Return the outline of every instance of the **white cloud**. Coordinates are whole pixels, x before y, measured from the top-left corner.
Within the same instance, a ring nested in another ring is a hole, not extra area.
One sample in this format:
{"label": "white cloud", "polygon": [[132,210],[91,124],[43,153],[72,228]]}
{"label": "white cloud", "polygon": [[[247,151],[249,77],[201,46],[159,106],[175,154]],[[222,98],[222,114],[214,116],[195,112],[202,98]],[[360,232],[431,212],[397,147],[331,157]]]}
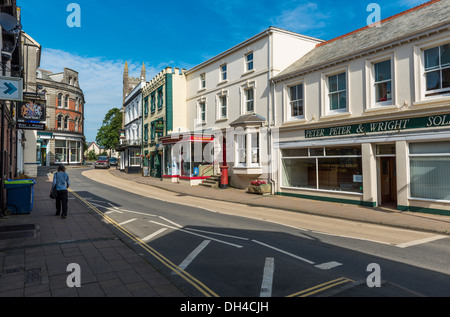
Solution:
{"label": "white cloud", "polygon": [[329,19],[329,15],[325,13],[319,9],[317,3],[302,3],[293,9],[283,10],[280,15],[272,19],[275,26],[292,31],[300,33],[305,32],[311,30],[316,30],[327,26],[326,20]]}
{"label": "white cloud", "polygon": [[[104,118],[107,112],[114,107],[121,108],[122,106],[123,78],[124,60],[111,60],[101,57],[86,57],[55,49],[44,49],[42,53],[42,59],[40,68],[57,73],[63,71],[65,67],[75,70],[79,73],[79,80],[80,86],[83,91],[86,100],[85,111],[85,134],[87,141],[94,141],[98,130],[101,126]],[[138,62],[128,61],[130,77],[139,77],[142,65],[142,62]],[[162,65],[153,66],[146,63],[147,76],[147,80],[151,79],[155,75],[165,67]]]}

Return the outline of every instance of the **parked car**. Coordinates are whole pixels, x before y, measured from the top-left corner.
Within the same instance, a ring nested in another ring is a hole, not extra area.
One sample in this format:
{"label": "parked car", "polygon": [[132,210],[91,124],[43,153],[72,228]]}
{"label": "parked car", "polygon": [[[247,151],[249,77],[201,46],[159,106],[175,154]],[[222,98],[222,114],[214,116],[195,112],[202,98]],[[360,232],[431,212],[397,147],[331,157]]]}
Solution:
{"label": "parked car", "polygon": [[95,169],[99,168],[103,168],[108,169],[110,168],[110,160],[108,156],[99,156],[96,162],[95,163]]}
{"label": "parked car", "polygon": [[118,159],[114,157],[111,157],[110,160],[110,166],[117,166],[118,164]]}

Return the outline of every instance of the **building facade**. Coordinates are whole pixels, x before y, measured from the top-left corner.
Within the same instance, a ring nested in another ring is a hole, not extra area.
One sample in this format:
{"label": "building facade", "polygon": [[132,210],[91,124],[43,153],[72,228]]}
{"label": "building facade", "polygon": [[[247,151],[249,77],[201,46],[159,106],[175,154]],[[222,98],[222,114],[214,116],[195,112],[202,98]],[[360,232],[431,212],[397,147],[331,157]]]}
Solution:
{"label": "building facade", "polygon": [[143,115],[142,146],[144,175],[160,178],[164,177],[175,179],[178,174],[177,167],[172,160],[172,147],[170,140],[162,141],[167,134],[172,132],[175,127],[182,127],[186,125],[185,116],[179,114],[186,114],[186,85],[184,71],[177,68],[167,67],[146,84],[143,89]]}
{"label": "building facade", "polygon": [[[194,178],[200,176],[197,172],[203,167],[213,165],[215,174],[220,173],[220,166],[229,166],[230,186],[244,188],[254,179],[259,178],[270,179],[270,128],[274,123],[274,115],[272,105],[271,79],[322,41],[278,28],[271,27],[266,30],[191,69],[186,72],[187,92],[187,128],[192,134],[192,145],[187,147],[187,153],[183,171],[184,176]],[[204,135],[199,140],[199,135]]]}
{"label": "building facade", "polygon": [[307,198],[373,206],[391,206],[402,210],[423,211],[450,210],[450,99],[450,8],[447,1],[433,1],[383,21],[379,27],[368,27],[318,45],[312,50],[274,78],[276,125],[279,129],[279,139],[274,145],[276,190],[279,194]]}
{"label": "building facade", "polygon": [[39,165],[46,166],[58,164],[75,165],[83,163],[84,144],[85,140],[84,131],[84,109],[85,101],[83,92],[80,88],[78,74],[77,72],[68,68],[64,68],[64,71],[59,73],[53,73],[49,71],[38,69],[37,74],[37,79],[38,91],[44,98],[46,102],[47,119],[45,131],[38,131],[37,136],[36,160]]}
{"label": "building facade", "polygon": [[122,130],[120,133],[120,142],[116,148],[116,151],[119,152],[120,160],[120,170],[129,173],[136,173],[141,172],[142,161],[141,157],[142,143],[142,90],[145,85],[146,75],[145,65],[142,66],[140,78],[129,77],[129,72],[128,63],[126,62],[124,67],[123,80]]}

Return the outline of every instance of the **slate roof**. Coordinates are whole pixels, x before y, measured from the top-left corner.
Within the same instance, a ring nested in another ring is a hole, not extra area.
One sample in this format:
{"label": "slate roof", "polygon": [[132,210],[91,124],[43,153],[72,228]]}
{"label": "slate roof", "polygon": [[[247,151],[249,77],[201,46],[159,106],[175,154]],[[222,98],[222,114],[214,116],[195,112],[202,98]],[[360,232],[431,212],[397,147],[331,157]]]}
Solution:
{"label": "slate roof", "polygon": [[252,113],[250,114],[246,114],[242,115],[237,119],[234,121],[230,123],[230,126],[242,125],[255,124],[261,124],[266,122],[266,119],[261,116],[257,114]]}
{"label": "slate roof", "polygon": [[330,64],[359,53],[365,52],[388,43],[392,43],[397,41],[424,31],[448,24],[450,28],[450,0],[433,0],[389,18],[382,20],[380,27],[365,27],[332,40],[318,44],[315,48],[288,67],[274,78],[275,82],[291,75],[302,73],[316,69],[326,64]]}

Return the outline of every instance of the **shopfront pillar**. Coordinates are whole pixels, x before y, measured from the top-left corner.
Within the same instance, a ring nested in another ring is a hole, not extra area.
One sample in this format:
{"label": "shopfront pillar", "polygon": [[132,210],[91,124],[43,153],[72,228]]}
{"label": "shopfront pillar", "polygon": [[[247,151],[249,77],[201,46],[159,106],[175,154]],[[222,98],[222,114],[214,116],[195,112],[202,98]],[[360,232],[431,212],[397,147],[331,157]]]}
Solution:
{"label": "shopfront pillar", "polygon": [[375,207],[377,206],[377,171],[376,150],[376,146],[367,142],[362,145],[362,151],[363,183],[362,182],[363,190],[363,204],[368,206]]}
{"label": "shopfront pillar", "polygon": [[397,203],[398,209],[402,209],[407,206],[409,206],[408,196],[409,186],[408,180],[409,168],[408,147],[408,143],[405,141],[397,141],[396,144],[396,155],[397,189]]}

